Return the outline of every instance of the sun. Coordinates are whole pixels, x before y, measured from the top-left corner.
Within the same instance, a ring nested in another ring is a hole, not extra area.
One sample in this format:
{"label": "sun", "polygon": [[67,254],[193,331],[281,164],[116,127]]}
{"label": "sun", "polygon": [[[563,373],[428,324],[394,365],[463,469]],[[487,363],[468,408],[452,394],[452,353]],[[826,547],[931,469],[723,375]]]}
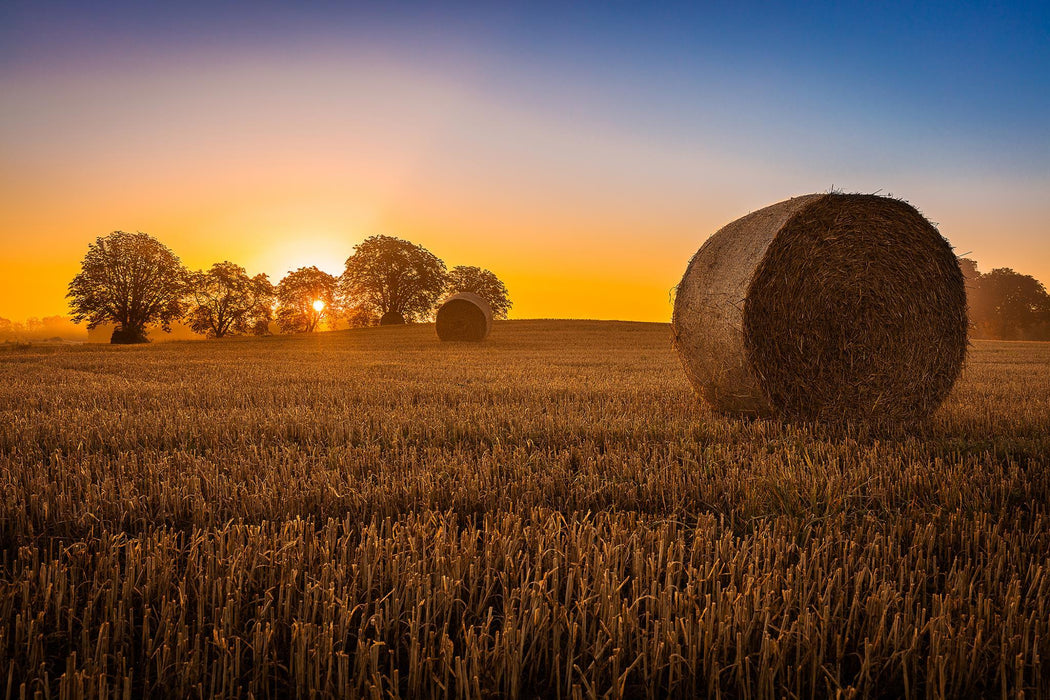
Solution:
{"label": "sun", "polygon": [[324,301],[320,299],[316,299],[318,300],[313,301],[312,306],[315,311],[319,313],[323,311],[326,305]]}

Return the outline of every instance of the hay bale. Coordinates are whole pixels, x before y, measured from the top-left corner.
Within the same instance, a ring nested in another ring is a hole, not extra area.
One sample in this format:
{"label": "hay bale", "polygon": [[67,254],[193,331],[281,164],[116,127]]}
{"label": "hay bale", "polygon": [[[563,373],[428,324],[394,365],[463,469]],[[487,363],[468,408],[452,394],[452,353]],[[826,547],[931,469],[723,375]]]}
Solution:
{"label": "hay bale", "polygon": [[928,415],[946,398],[961,369],[967,346],[967,323],[964,279],[951,246],[919,212],[905,202],[874,195],[816,194],[785,200],[732,222],[714,234],[693,257],[677,290],[673,316],[674,342],[691,383],[711,406],[724,413],[825,421],[864,420],[882,423],[910,422]]}
{"label": "hay bale", "polygon": [[439,337],[442,341],[465,341],[478,342],[484,340],[490,332],[492,323],[492,313],[489,304],[478,295],[468,292],[454,294],[443,302],[437,313],[435,326]]}
{"label": "hay bale", "polygon": [[406,323],[403,315],[396,311],[388,311],[381,316],[379,323],[380,326],[396,325],[402,325]]}
{"label": "hay bale", "polygon": [[111,344],[141,344],[148,343],[149,341],[144,330],[132,328],[126,329],[118,325],[113,331],[110,341]]}

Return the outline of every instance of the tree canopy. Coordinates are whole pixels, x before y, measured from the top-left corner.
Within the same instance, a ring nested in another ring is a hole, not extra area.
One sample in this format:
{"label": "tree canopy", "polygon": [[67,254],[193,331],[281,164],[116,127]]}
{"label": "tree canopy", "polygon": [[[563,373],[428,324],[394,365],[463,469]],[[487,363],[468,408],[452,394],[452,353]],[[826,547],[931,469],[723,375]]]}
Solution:
{"label": "tree canopy", "polygon": [[283,332],[312,332],[318,328],[323,321],[333,321],[339,314],[339,305],[337,295],[337,278],[320,270],[314,266],[300,268],[290,273],[281,280],[276,289],[277,307],[276,319]]}
{"label": "tree canopy", "polygon": [[264,333],[271,318],[271,308],[276,292],[265,273],[250,277],[243,267],[227,261],[213,265],[208,271],[199,271],[191,275],[189,287],[190,310],[187,318],[188,324],[195,332],[217,338],[246,333]]}
{"label": "tree canopy", "polygon": [[968,258],[959,258],[958,262],[968,289],[972,281],[974,281],[981,276],[980,275],[977,262],[975,260]]}
{"label": "tree canopy", "polygon": [[[275,288],[264,273],[250,277],[243,267],[227,260],[203,270],[188,271],[172,251],[146,233],[112,232],[90,244],[79,274],[69,283],[69,294],[72,323],[87,322],[88,331],[113,324],[112,342],[146,342],[147,327],[158,326],[169,333],[177,320],[189,331],[215,338],[248,333],[265,334],[275,319],[282,332],[311,332],[325,325],[335,329],[337,321],[353,327],[429,320],[442,296],[471,291],[489,302],[494,318],[505,318],[512,305],[505,284],[491,271],[475,266],[458,266],[448,271],[444,262],[422,246],[393,236],[373,235],[357,245],[345,265],[344,273],[338,278],[312,266],[291,271]],[[0,319],[0,334],[12,336],[26,331]]]}
{"label": "tree canopy", "polygon": [[506,286],[495,274],[488,270],[473,266],[456,266],[450,270],[447,276],[447,294],[453,294],[463,292],[471,292],[482,298],[489,304],[494,318],[505,319],[512,305]]}
{"label": "tree canopy", "polygon": [[81,268],[68,287],[72,320],[77,323],[86,321],[88,329],[110,322],[119,325],[113,336],[113,342],[147,342],[146,329],[147,324],[158,324],[165,330],[170,330],[170,323],[183,316],[185,309],[183,300],[187,287],[188,275],[179,258],[168,248],[146,233],[115,231],[90,244]]}
{"label": "tree canopy", "polygon": [[1009,268],[999,268],[984,274],[979,274],[968,284],[968,300],[971,324],[977,337],[1007,339],[1050,339],[1050,296],[1042,283],[1032,276],[1020,274]]}
{"label": "tree canopy", "polygon": [[444,263],[426,248],[396,237],[377,235],[368,238],[356,246],[354,254],[349,257],[340,284],[342,299],[349,306],[370,308],[376,315],[382,317],[392,313],[399,314],[406,320],[422,320],[429,316],[445,288],[446,280],[446,268]]}

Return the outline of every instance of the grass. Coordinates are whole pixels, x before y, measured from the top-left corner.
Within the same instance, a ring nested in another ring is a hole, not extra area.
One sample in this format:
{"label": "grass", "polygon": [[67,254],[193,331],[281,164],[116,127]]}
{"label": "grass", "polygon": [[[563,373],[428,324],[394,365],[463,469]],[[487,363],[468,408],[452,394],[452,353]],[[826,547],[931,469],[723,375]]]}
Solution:
{"label": "grass", "polygon": [[520,321],[497,323],[489,342],[479,346],[438,343],[431,326],[134,347],[36,346],[0,352],[0,673],[4,697],[495,697],[1019,697],[1050,693],[1050,538],[1050,344],[977,342],[954,394],[930,422],[909,435],[724,420],[696,404],[662,324]]}

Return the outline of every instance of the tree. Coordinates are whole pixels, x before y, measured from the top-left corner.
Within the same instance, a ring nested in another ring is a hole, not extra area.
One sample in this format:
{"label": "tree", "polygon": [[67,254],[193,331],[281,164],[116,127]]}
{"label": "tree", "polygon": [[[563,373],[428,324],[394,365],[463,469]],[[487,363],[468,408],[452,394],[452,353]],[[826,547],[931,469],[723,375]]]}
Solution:
{"label": "tree", "polygon": [[472,266],[456,266],[447,274],[447,293],[452,294],[463,292],[471,292],[482,298],[489,304],[494,318],[505,319],[512,305],[506,286],[495,274],[488,270]]}
{"label": "tree", "polygon": [[975,321],[975,313],[974,304],[976,297],[976,286],[981,274],[978,268],[978,264],[975,260],[968,258],[961,257],[957,259],[959,266],[964,278],[965,291],[967,300],[967,308],[969,331],[972,335],[977,332]]}
{"label": "tree", "polygon": [[964,258],[958,258],[958,263],[961,270],[966,281],[969,282],[980,277],[980,273],[978,269],[978,264],[974,259]]}
{"label": "tree", "polygon": [[189,294],[191,308],[187,320],[189,326],[196,332],[217,338],[238,334],[254,332],[266,327],[271,317],[271,307],[274,296],[274,289],[265,273],[250,277],[243,268],[229,261],[213,264],[207,272],[199,271],[190,275]]}
{"label": "tree", "polygon": [[371,307],[358,305],[345,310],[344,317],[347,323],[350,328],[358,328],[378,325],[380,318]]}
{"label": "tree", "polygon": [[1050,321],[1050,296],[1041,282],[1030,276],[1020,274],[1009,268],[1000,268],[980,275],[973,284],[973,293],[970,302],[971,321],[979,335],[986,337],[1009,339],[1037,339]]}
{"label": "tree", "polygon": [[23,322],[15,322],[5,318],[0,318],[0,341],[16,339],[20,340],[69,339],[84,337],[84,329],[77,326],[67,317],[55,315],[41,318],[30,318]]}
{"label": "tree", "polygon": [[337,298],[337,278],[312,266],[300,268],[284,277],[277,287],[277,322],[283,332],[313,332],[324,321],[331,321],[339,315],[339,306]]}
{"label": "tree", "polygon": [[116,231],[91,243],[82,263],[82,271],[73,278],[68,289],[73,322],[86,322],[89,330],[103,323],[112,322],[118,325],[110,341],[114,343],[147,343],[146,324],[159,324],[163,330],[169,330],[171,322],[181,317],[185,308],[183,301],[186,289],[187,273],[178,257],[168,248],[146,233]]}
{"label": "tree", "polygon": [[345,303],[368,308],[377,316],[390,318],[399,315],[406,320],[421,320],[429,315],[445,288],[446,267],[442,261],[422,246],[394,237],[378,235],[367,239],[355,247],[355,253],[347,259],[345,270],[340,281],[340,291]]}

